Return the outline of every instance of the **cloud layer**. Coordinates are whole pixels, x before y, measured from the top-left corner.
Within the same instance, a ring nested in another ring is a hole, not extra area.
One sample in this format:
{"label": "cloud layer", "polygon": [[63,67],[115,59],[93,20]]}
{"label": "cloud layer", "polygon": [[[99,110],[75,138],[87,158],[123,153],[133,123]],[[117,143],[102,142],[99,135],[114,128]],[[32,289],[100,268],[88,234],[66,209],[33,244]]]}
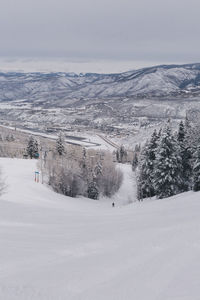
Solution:
{"label": "cloud layer", "polygon": [[1,40],[0,57],[19,57],[62,58],[69,61],[96,60],[130,61],[157,62],[195,62],[200,61],[199,47],[200,49],[199,29],[200,21],[199,16],[200,2],[195,0],[120,0],[26,0],[2,0],[0,4],[0,34]]}

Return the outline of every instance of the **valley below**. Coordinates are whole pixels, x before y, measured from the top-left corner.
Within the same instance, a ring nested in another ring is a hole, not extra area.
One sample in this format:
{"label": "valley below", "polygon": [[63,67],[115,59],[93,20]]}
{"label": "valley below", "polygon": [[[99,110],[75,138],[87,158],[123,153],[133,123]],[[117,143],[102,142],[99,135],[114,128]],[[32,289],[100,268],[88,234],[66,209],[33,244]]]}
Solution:
{"label": "valley below", "polygon": [[140,140],[146,131],[151,131],[155,128],[159,128],[170,118],[174,126],[186,116],[192,120],[198,118],[200,111],[200,64],[192,64],[190,65],[183,65],[159,66],[116,74],[98,74],[88,73],[84,74],[66,73],[0,73],[0,125],[15,127],[22,129],[45,133],[56,133],[63,131],[69,134],[81,132],[80,137],[84,133],[92,130],[96,134],[104,134],[119,141],[119,143],[125,143],[130,136],[130,144],[135,143],[136,134]]}

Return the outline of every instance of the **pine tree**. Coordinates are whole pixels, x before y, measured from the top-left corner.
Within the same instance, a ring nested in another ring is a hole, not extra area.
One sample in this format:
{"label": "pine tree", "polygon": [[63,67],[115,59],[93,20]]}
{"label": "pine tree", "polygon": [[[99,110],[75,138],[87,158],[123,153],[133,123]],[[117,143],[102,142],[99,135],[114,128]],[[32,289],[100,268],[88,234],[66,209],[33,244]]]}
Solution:
{"label": "pine tree", "polygon": [[148,157],[148,144],[146,143],[141,152],[139,163],[139,170],[137,178],[137,188],[138,200],[143,200],[143,198],[149,197],[151,196],[151,192],[152,184],[150,178],[150,173]]}
{"label": "pine tree", "polygon": [[101,163],[102,162],[98,161],[94,169],[94,174],[95,178],[101,175],[102,175],[102,168],[103,168]]}
{"label": "pine tree", "polygon": [[182,185],[181,189],[184,193],[184,191],[188,191],[191,187],[192,169],[192,164],[191,160],[192,156],[191,146],[188,143],[186,139],[186,129],[184,123],[181,121],[179,125],[179,127],[177,137],[178,142],[180,151],[181,162],[182,166],[182,175],[181,173],[182,179]]}
{"label": "pine tree", "polygon": [[92,199],[97,200],[99,196],[99,193],[96,183],[93,181],[89,183],[87,192],[88,194],[88,198]]}
{"label": "pine tree", "polygon": [[162,135],[162,131],[163,131],[162,127],[161,127],[158,132],[158,139],[160,139]]}
{"label": "pine tree", "polygon": [[60,156],[63,155],[65,149],[64,148],[64,143],[63,138],[61,133],[60,133],[57,140],[56,141],[56,149],[58,153]]}
{"label": "pine tree", "polygon": [[138,154],[141,150],[141,145],[140,144],[136,144],[135,147],[135,152],[138,152]]}
{"label": "pine tree", "polygon": [[138,197],[140,200],[147,197],[151,197],[155,195],[154,186],[153,184],[154,174],[155,161],[157,148],[158,146],[158,136],[156,130],[153,133],[149,142],[147,142],[141,154],[139,166],[138,187]]}
{"label": "pine tree", "polygon": [[[155,161],[157,148],[158,148],[159,137],[156,130],[155,129],[151,137],[149,144],[149,157],[151,161]],[[152,173],[153,171],[153,163],[151,164],[152,166]]]}
{"label": "pine tree", "polygon": [[125,161],[126,163],[127,157],[127,152],[124,146],[122,145],[121,144],[119,151],[117,149],[118,153],[117,151],[117,156],[118,160],[117,158],[118,162],[124,163]]}
{"label": "pine tree", "polygon": [[140,144],[136,144],[135,147],[134,151],[133,152],[132,168],[133,172],[134,171],[137,169],[139,162],[139,157],[141,149],[141,148]]}
{"label": "pine tree", "polygon": [[135,171],[138,165],[138,156],[137,152],[134,152],[132,163],[132,170]]}
{"label": "pine tree", "polygon": [[116,158],[117,162],[120,162],[119,159],[120,161],[119,157],[120,159],[119,150],[117,148],[116,154]]}
{"label": "pine tree", "polygon": [[85,169],[86,167],[86,150],[84,146],[83,150],[82,155],[83,153],[82,162],[82,168]]}
{"label": "pine tree", "polygon": [[161,138],[160,143],[156,157],[155,165],[154,182],[154,187],[156,196],[161,199],[162,198],[169,197],[178,193],[181,191],[182,181],[182,167],[179,147],[177,143],[172,134],[170,126],[168,125],[162,134]]}
{"label": "pine tree", "polygon": [[191,129],[191,125],[189,120],[187,114],[186,115],[184,124],[185,128],[186,133],[187,132]]}
{"label": "pine tree", "polygon": [[33,158],[38,151],[38,146],[37,141],[32,137],[34,136],[30,136],[28,142],[27,148],[27,152],[31,159]]}
{"label": "pine tree", "polygon": [[177,134],[177,139],[179,142],[183,143],[185,139],[185,130],[184,125],[182,120],[179,125],[178,136]]}
{"label": "pine tree", "polygon": [[36,156],[37,155],[39,151],[38,147],[38,143],[37,140],[34,140],[34,156]]}
{"label": "pine tree", "polygon": [[191,122],[186,118],[185,123],[186,136],[186,140],[191,149],[193,155],[197,148],[200,143],[200,123],[198,119]]}
{"label": "pine tree", "polygon": [[193,190],[196,191],[200,191],[200,144],[197,148],[197,149],[195,153],[196,160],[195,161],[193,169]]}

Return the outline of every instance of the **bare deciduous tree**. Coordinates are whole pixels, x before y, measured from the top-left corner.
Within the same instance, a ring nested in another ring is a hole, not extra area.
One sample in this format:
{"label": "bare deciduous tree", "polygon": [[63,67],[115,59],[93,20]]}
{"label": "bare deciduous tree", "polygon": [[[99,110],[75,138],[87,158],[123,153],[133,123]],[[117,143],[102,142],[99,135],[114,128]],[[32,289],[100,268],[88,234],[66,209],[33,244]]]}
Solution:
{"label": "bare deciduous tree", "polygon": [[89,196],[90,187],[95,186],[98,191],[98,195],[101,194],[110,197],[118,190],[122,182],[122,174],[120,170],[116,168],[116,165],[113,161],[111,153],[107,152],[102,153],[98,151],[92,150],[87,151],[77,147],[75,152],[71,146],[67,150],[64,155],[60,156],[57,152],[51,152],[46,159],[46,162],[41,163],[43,171],[43,177],[46,178],[46,182],[57,192],[65,195],[74,197],[77,195]]}

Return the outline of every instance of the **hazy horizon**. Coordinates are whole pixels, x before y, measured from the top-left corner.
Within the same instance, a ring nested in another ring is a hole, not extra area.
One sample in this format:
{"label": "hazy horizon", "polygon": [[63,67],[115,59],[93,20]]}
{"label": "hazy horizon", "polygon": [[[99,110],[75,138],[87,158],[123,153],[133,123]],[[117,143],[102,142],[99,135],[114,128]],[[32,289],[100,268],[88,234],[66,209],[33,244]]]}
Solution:
{"label": "hazy horizon", "polygon": [[58,72],[91,73],[117,73],[135,70],[142,68],[163,65],[167,65],[176,64],[178,65],[194,63],[198,63],[198,61],[190,62],[178,62],[174,61],[168,62],[159,62],[153,61],[149,62],[143,61],[116,61],[106,60],[86,61],[82,60],[78,61],[68,61],[64,59],[48,58],[49,59],[33,58],[4,58],[0,57],[0,72]]}

